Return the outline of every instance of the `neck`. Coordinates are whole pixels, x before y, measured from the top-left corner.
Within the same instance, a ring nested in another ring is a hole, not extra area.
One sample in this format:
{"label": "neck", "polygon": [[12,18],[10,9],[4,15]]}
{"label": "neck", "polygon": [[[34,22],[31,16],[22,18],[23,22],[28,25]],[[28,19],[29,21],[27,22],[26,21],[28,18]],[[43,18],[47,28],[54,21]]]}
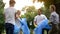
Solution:
{"label": "neck", "polygon": [[11,6],[9,7],[13,7],[15,6]]}
{"label": "neck", "polygon": [[37,14],[40,15],[42,14]]}
{"label": "neck", "polygon": [[56,11],[51,11],[54,12]]}

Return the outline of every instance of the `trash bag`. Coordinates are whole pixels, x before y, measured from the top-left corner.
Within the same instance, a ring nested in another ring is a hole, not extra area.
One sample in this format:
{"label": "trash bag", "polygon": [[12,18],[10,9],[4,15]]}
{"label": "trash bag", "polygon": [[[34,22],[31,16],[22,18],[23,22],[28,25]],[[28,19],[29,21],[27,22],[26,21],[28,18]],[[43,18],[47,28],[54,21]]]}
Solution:
{"label": "trash bag", "polygon": [[18,25],[16,23],[14,26],[14,34],[18,34],[20,31],[20,27],[16,26]]}
{"label": "trash bag", "polygon": [[44,28],[51,29],[51,27],[49,27],[48,22],[48,20],[46,18],[45,20],[41,21],[34,30],[34,34],[42,34],[42,29]]}
{"label": "trash bag", "polygon": [[15,24],[14,29],[14,34],[18,34],[20,31],[21,28],[23,32],[23,34],[30,34],[30,31],[28,27],[26,18],[23,18],[19,19],[21,18],[18,19],[20,23],[20,27],[17,26],[17,24]]}
{"label": "trash bag", "polygon": [[14,34],[18,34],[20,31],[21,26],[20,23],[19,19],[20,21],[20,19],[21,18],[15,20],[14,30]]}
{"label": "trash bag", "polygon": [[22,18],[21,23],[21,28],[23,32],[23,34],[30,34],[30,31],[28,27],[26,18]]}

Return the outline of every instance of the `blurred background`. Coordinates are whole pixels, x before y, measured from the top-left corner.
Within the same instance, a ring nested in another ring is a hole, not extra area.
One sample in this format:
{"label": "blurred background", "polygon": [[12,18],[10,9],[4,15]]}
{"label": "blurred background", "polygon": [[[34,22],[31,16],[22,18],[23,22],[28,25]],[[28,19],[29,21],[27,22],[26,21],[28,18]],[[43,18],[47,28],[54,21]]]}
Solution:
{"label": "blurred background", "polygon": [[[33,24],[34,17],[37,15],[37,9],[41,8],[43,11],[42,13],[46,15],[49,20],[50,12],[49,11],[49,7],[52,3],[53,4],[55,5],[57,10],[56,11],[59,15],[60,17],[60,0],[15,0],[16,2],[14,9],[15,7],[16,9],[21,11],[21,18],[27,18],[27,24],[31,31],[31,34],[33,34],[33,29],[35,28]],[[3,13],[4,9],[7,9],[5,8],[9,7],[9,1],[11,0],[0,0],[0,34],[4,34],[5,30],[4,25],[4,17]]]}

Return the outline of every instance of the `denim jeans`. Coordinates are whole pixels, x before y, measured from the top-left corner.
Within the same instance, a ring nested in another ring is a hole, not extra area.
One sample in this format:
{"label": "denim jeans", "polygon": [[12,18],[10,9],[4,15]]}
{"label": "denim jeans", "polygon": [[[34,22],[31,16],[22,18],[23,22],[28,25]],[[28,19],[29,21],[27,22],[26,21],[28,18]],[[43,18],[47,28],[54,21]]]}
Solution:
{"label": "denim jeans", "polygon": [[6,34],[13,34],[14,30],[14,25],[9,23],[5,23]]}

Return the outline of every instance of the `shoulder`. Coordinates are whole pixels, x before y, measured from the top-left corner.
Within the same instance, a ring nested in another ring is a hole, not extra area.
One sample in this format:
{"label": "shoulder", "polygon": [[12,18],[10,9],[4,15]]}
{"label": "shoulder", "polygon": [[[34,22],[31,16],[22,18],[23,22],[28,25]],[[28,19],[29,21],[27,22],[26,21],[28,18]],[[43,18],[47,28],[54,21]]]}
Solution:
{"label": "shoulder", "polygon": [[52,12],[51,15],[56,15],[57,13],[56,12]]}
{"label": "shoulder", "polygon": [[51,15],[55,17],[58,16],[60,16],[55,12],[51,13]]}
{"label": "shoulder", "polygon": [[37,16],[39,15],[35,16],[35,18],[39,17]]}
{"label": "shoulder", "polygon": [[15,8],[12,9],[17,10]]}
{"label": "shoulder", "polygon": [[47,17],[43,14],[41,14],[42,17]]}
{"label": "shoulder", "polygon": [[7,12],[9,9],[10,8],[6,8],[5,7],[4,12]]}
{"label": "shoulder", "polygon": [[40,15],[43,17],[41,18],[47,19],[47,18],[44,14]]}
{"label": "shoulder", "polygon": [[6,8],[3,10],[8,10],[9,8],[10,7]]}

